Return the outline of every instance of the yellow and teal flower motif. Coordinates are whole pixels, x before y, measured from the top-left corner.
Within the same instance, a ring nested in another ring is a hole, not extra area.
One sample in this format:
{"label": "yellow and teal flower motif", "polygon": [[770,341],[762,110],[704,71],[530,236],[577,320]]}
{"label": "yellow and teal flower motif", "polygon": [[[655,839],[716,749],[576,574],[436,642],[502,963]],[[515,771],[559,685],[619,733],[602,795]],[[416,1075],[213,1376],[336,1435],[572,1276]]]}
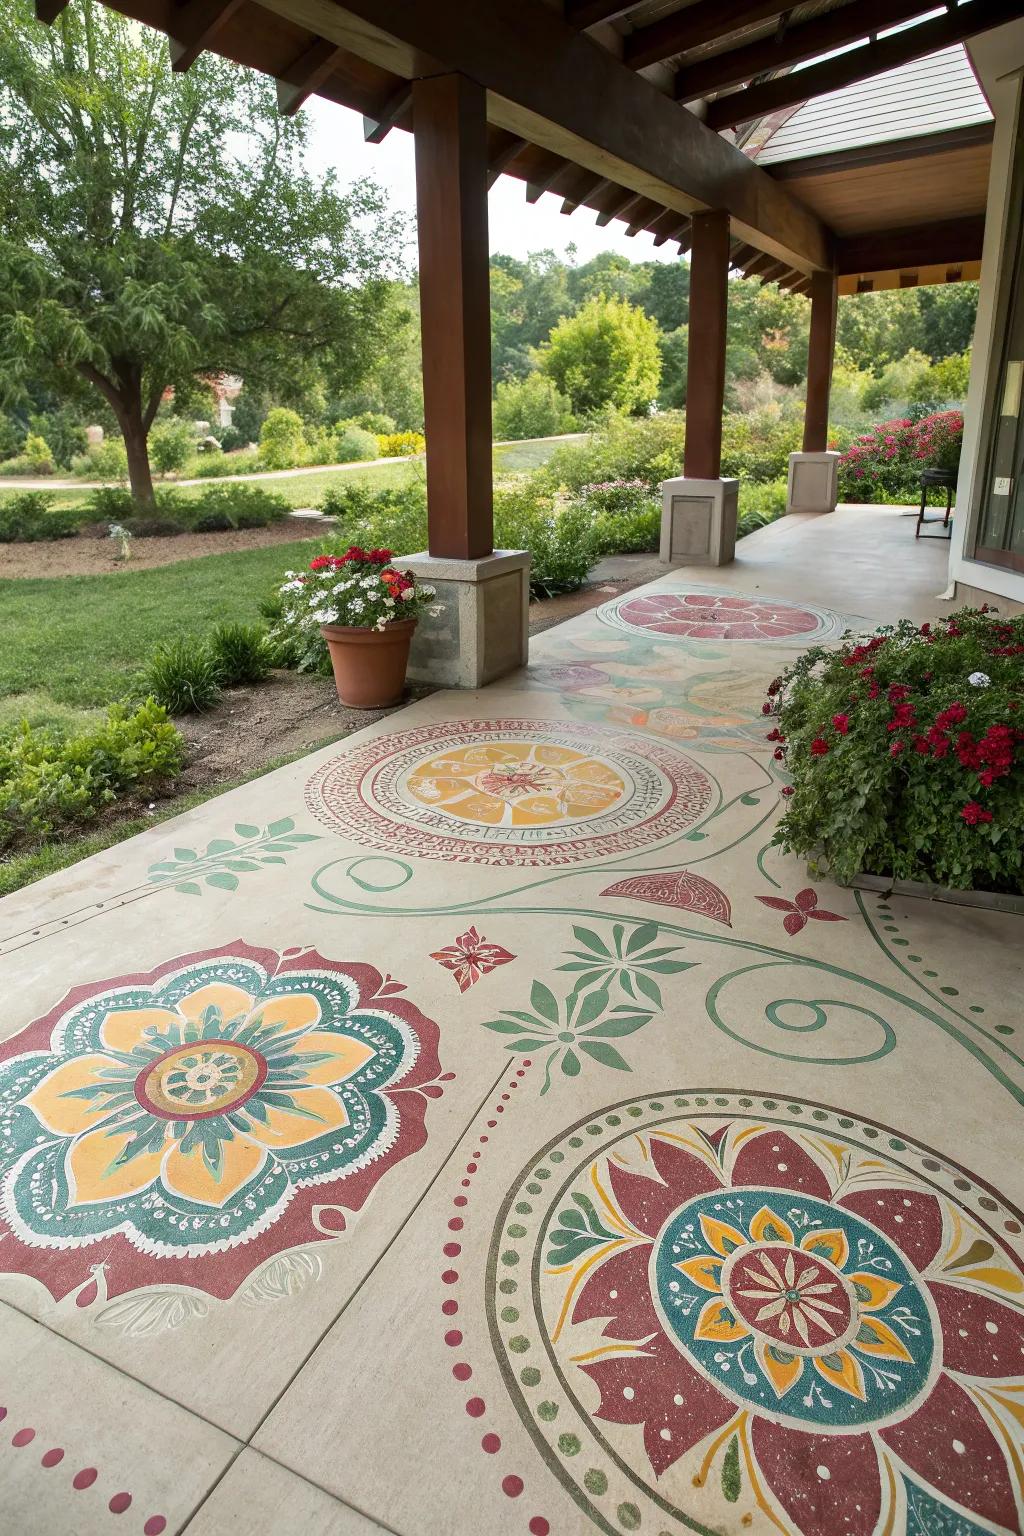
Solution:
{"label": "yellow and teal flower motif", "polygon": [[[309,951],[284,957],[237,943],[225,950],[174,961],[148,974],[83,988],[5,1047],[0,1070],[0,1166],[3,1218],[24,1245],[69,1250],[118,1233],[145,1254],[193,1258],[245,1244],[278,1222],[302,1191],[382,1168],[422,1143],[424,1098],[414,1090],[437,1076],[436,1027],[397,993],[403,989],[368,966],[337,964]],[[6,1259],[17,1245],[3,1244]]]}

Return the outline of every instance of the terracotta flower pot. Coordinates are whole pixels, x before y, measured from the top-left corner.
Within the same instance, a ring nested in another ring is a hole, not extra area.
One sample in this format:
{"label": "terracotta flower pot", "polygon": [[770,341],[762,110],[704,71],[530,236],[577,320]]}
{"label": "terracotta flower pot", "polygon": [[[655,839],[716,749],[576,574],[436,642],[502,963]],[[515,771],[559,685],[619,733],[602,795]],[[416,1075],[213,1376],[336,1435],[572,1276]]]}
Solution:
{"label": "terracotta flower pot", "polygon": [[391,621],[382,632],[372,628],[322,624],[321,629],[329,649],[338,694],[342,703],[350,707],[362,709],[380,708],[396,703],[403,692],[412,635],[418,621],[413,619]]}

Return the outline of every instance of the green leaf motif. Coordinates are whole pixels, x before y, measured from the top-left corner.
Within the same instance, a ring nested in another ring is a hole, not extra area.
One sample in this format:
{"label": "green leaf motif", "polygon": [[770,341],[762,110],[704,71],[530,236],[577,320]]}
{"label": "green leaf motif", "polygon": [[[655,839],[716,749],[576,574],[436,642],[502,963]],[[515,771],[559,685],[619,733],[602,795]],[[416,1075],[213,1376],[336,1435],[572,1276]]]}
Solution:
{"label": "green leaf motif", "polygon": [[625,1071],[631,1070],[628,1064],[615,1048],[603,1041],[598,1041],[588,1038],[579,1041],[580,1049],[602,1065],[607,1067]]}
{"label": "green leaf motif", "polygon": [[275,837],[292,831],[294,824],[293,818],[283,818],[268,825],[267,831],[270,836]]}
{"label": "green leaf motif", "polygon": [[551,991],[541,981],[534,981],[531,992],[531,1005],[538,1014],[552,1023],[557,1023],[559,1015],[558,1005]]}
{"label": "green leaf motif", "polygon": [[231,891],[236,890],[239,883],[236,876],[226,871],[215,871],[205,876],[205,882],[208,886]]}
{"label": "green leaf motif", "polygon": [[[237,823],[233,830],[250,845],[243,846],[227,838],[212,838],[201,855],[196,849],[175,848],[172,861],[165,860],[149,865],[148,874],[151,885],[171,884],[174,889],[187,894],[201,894],[203,886],[231,890],[237,889],[238,882],[233,875],[259,871],[266,864],[284,864],[284,855],[292,852],[298,843],[319,840],[318,835],[297,833],[292,830],[294,823],[293,818],[281,818],[263,830],[248,823]],[[186,867],[192,879],[184,881],[167,878],[181,875]]]}
{"label": "green leaf motif", "polygon": [[258,837],[260,833],[260,828],[253,825],[242,823],[234,825],[234,830],[236,835],[244,839],[249,839]]}
{"label": "green leaf motif", "polygon": [[556,1266],[570,1264],[590,1249],[615,1239],[617,1234],[611,1231],[603,1224],[593,1203],[585,1194],[574,1193],[572,1198],[578,1209],[566,1208],[559,1212],[557,1219],[558,1225],[550,1233],[547,1263]]}
{"label": "green leaf motif", "polygon": [[730,1441],[722,1464],[721,1479],[722,1494],[726,1501],[733,1503],[738,1501],[742,1486],[742,1480],[738,1438],[735,1434]]}

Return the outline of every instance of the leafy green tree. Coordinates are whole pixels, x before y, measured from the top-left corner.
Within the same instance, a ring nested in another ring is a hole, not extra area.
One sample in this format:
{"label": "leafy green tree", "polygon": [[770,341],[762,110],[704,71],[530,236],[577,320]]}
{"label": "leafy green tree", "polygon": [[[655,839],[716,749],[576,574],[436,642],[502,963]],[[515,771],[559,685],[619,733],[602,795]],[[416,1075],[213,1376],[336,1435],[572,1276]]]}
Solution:
{"label": "leafy green tree", "polygon": [[501,381],[497,386],[493,417],[493,433],[496,440],[521,440],[555,435],[571,431],[574,424],[569,402],[551,379],[535,371],[525,379]]}
{"label": "leafy green tree", "polygon": [[588,416],[609,406],[625,413],[640,413],[656,399],[661,373],[658,326],[639,308],[621,299],[596,296],[588,300],[575,315],[560,319],[536,357],[540,368],[569,400],[576,415]]}
{"label": "leafy green tree", "polygon": [[492,374],[495,380],[526,376],[533,368],[532,349],[541,345],[562,316],[572,313],[575,307],[568,290],[569,268],[551,250],[530,254],[525,262],[502,254],[493,256],[491,266],[492,349]]}
{"label": "leafy green tree", "polygon": [[196,446],[196,433],[188,422],[180,418],[170,418],[156,423],[149,437],[150,461],[161,474],[181,472],[194,454]]}
{"label": "leafy green tree", "polygon": [[291,468],[303,462],[307,448],[302,418],[293,410],[278,406],[269,412],[261,427],[259,452],[261,462],[270,470]]}
{"label": "leafy green tree", "polygon": [[279,118],[270,81],[206,54],[184,76],[171,73],[164,40],[93,0],[74,0],[51,30],[35,24],[29,0],[8,0],[0,11],[0,76],[6,88],[0,118],[0,391],[8,403],[39,384],[66,400],[98,395],[110,406],[124,440],[133,492],[142,502],[154,499],[146,437],[166,388],[186,389],[196,374],[235,373],[256,389],[272,386],[278,400],[300,399],[317,378],[344,388],[358,382],[378,344],[380,286],[395,270],[401,235],[377,187],[361,181],[342,196],[330,176],[315,182],[303,169],[304,120]]}
{"label": "leafy green tree", "polygon": [[688,305],[690,286],[690,271],[688,262],[680,259],[672,262],[647,262],[640,269],[647,279],[637,288],[635,300],[666,334],[688,323]]}

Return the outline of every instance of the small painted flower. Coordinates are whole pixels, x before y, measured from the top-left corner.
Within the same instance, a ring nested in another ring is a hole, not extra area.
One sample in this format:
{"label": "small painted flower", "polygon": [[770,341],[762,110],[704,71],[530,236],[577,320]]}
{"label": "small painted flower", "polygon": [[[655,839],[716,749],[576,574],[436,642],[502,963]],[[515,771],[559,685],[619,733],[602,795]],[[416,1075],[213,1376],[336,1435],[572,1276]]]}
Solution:
{"label": "small painted flower", "polygon": [[452,972],[460,990],[463,994],[483,976],[516,958],[511,952],[479,935],[475,926],[471,926],[467,931],[457,936],[452,945],[430,955],[443,967]]}

